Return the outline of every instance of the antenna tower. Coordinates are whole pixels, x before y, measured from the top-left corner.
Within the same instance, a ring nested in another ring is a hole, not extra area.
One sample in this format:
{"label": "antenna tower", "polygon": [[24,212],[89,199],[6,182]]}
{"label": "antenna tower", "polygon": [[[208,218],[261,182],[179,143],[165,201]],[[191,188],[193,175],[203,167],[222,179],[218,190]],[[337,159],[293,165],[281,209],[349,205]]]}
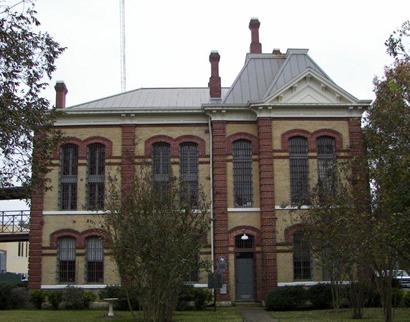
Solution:
{"label": "antenna tower", "polygon": [[125,0],[119,0],[120,10],[120,57],[121,79],[121,90],[123,93],[126,89],[126,69],[125,48]]}

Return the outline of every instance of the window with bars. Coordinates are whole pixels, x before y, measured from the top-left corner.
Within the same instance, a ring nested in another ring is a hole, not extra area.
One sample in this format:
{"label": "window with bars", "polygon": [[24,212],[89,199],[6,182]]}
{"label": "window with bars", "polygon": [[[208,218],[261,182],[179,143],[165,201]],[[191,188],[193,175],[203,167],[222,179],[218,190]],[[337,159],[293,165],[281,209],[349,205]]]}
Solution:
{"label": "window with bars", "polygon": [[73,210],[77,209],[77,184],[78,162],[78,146],[74,144],[66,144],[61,147],[60,152],[60,194],[59,199],[60,205],[60,209],[65,210]]}
{"label": "window with bars", "polygon": [[105,176],[105,146],[99,143],[95,143],[87,146],[87,203],[88,209],[94,210],[97,209],[104,209]]}
{"label": "window with bars", "polygon": [[153,154],[152,158],[153,160],[153,178],[155,187],[160,194],[164,195],[167,193],[170,176],[170,144],[163,142],[153,144],[153,150],[152,148]]}
{"label": "window with bars", "polygon": [[75,282],[75,277],[76,247],[75,249],[76,239],[69,237],[63,237],[58,240],[58,258],[59,278],[59,282],[65,282],[70,283]]}
{"label": "window with bars", "polygon": [[233,142],[233,146],[232,150],[233,156],[234,200],[234,207],[251,207],[252,205],[253,192],[252,191],[252,149],[251,142],[247,140],[238,140]]}
{"label": "window with bars", "polygon": [[6,272],[6,263],[7,255],[5,251],[0,250],[0,273],[2,273]]}
{"label": "window with bars", "polygon": [[197,206],[198,196],[198,145],[195,143],[188,142],[180,144],[180,178],[182,186],[182,192],[181,197],[183,204],[189,205],[191,207]]}
{"label": "window with bars", "polygon": [[335,181],[336,149],[335,138],[327,136],[322,136],[317,138],[317,151],[318,173],[318,178],[319,188],[321,192],[333,194],[335,193]]}
{"label": "window with bars", "polygon": [[290,138],[288,143],[289,149],[290,176],[291,192],[291,203],[300,205],[308,203],[308,193],[309,189],[308,184],[308,142],[306,138],[297,136]]}
{"label": "window with bars", "polygon": [[99,237],[91,237],[86,240],[86,274],[88,283],[94,282],[95,283],[102,283],[104,278],[104,268],[103,245],[103,240]]}
{"label": "window with bars", "polygon": [[308,242],[304,238],[304,234],[300,231],[296,231],[293,236],[293,260],[294,280],[307,280],[311,279],[311,261],[310,246]]}

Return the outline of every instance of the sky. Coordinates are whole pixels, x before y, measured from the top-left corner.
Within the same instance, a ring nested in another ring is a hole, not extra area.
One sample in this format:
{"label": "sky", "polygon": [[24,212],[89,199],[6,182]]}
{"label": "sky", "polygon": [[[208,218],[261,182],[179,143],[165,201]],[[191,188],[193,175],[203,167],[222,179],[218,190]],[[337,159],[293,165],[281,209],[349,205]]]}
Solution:
{"label": "sky", "polygon": [[[125,0],[126,50],[126,64],[127,90],[145,87],[207,86],[210,73],[208,57],[211,50],[218,50],[221,56],[220,71],[223,86],[230,86],[243,65],[250,42],[249,19],[256,16],[261,21],[260,38],[263,52],[270,53],[275,47],[285,52],[287,48],[308,48],[311,56],[336,83],[359,99],[374,99],[372,79],[383,74],[383,66],[392,62],[385,51],[384,40],[410,16],[410,1],[392,0],[388,1],[346,0],[342,1],[300,0],[277,1],[209,0],[162,0]],[[120,89],[120,37],[119,0],[37,0],[38,16],[44,30],[48,32],[67,49],[57,62],[57,69],[51,81],[52,86],[58,80],[64,80],[68,88],[67,105],[73,105],[119,93]],[[45,94],[54,104],[55,96],[54,89],[51,85]]]}
{"label": "sky", "polygon": [[[248,26],[250,18],[257,17],[260,21],[260,40],[263,52],[270,53],[275,47],[284,52],[289,48],[308,48],[310,55],[337,84],[360,99],[374,99],[372,82],[375,76],[381,76],[385,65],[390,63],[384,43],[391,33],[410,17],[410,0],[393,0],[387,1],[349,0],[339,1],[305,0],[271,1],[259,0],[248,1],[240,0],[189,0],[125,0],[126,74],[128,90],[144,87],[206,87],[210,76],[209,52],[217,49],[221,55],[220,72],[223,86],[230,86],[242,67],[250,45],[250,33]],[[42,30],[50,33],[66,50],[57,62],[57,68],[44,95],[54,104],[55,100],[54,84],[58,80],[64,80],[68,88],[67,106],[75,105],[121,92],[120,63],[120,0],[36,0],[36,7]],[[0,201],[0,209],[16,209],[25,205]]]}

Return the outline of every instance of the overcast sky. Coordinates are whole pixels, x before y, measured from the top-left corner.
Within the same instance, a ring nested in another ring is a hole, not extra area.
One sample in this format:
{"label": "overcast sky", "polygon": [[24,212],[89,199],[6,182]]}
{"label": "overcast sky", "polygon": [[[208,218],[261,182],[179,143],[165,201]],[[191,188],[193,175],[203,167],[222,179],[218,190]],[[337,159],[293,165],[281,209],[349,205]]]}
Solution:
{"label": "overcast sky", "polygon": [[[309,48],[309,54],[336,83],[360,99],[373,99],[372,82],[375,75],[382,75],[383,66],[391,61],[385,52],[384,42],[393,30],[399,27],[406,19],[410,19],[410,1],[393,0],[387,1],[365,1],[355,0],[333,1],[305,0],[271,1],[255,0],[251,1],[181,0],[125,0],[127,85],[127,90],[144,87],[207,86],[210,70],[208,55],[211,50],[218,50],[221,56],[220,71],[223,86],[230,86],[243,65],[245,54],[249,51],[250,35],[248,24],[251,17],[258,17],[261,22],[260,37],[263,52],[271,53],[273,48],[279,48],[284,52],[288,48]],[[57,63],[57,69],[52,80],[52,85],[57,80],[64,80],[68,88],[67,105],[74,105],[120,92],[120,45],[119,0],[37,0],[37,8],[42,27],[53,35],[67,49]],[[54,103],[54,90],[51,86],[46,94]]]}
{"label": "overcast sky", "polygon": [[[320,0],[267,1],[261,0],[246,1],[242,0],[186,0],[125,0],[127,85],[127,90],[145,87],[206,86],[211,72],[207,55],[212,50],[218,50],[221,56],[220,71],[223,86],[230,86],[243,65],[246,54],[249,50],[250,36],[248,24],[251,17],[258,17],[261,22],[260,37],[263,52],[270,53],[275,47],[285,52],[287,48],[308,48],[311,56],[336,83],[359,99],[374,99],[372,79],[383,74],[383,66],[391,62],[385,51],[384,40],[410,16],[410,0],[371,1],[365,0],[324,1]],[[37,0],[38,16],[44,30],[48,32],[67,49],[57,63],[57,68],[46,95],[54,105],[55,96],[53,87],[56,80],[64,80],[68,88],[67,105],[73,105],[115,94],[120,92],[120,39],[119,0]],[[14,203],[0,202],[0,209],[21,208]]]}

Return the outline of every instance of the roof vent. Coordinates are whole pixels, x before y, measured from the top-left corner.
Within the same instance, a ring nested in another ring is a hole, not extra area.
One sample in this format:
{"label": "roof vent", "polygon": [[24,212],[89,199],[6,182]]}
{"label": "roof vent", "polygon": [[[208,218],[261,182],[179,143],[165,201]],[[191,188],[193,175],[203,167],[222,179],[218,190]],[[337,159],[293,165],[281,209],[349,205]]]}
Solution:
{"label": "roof vent", "polygon": [[281,49],[276,48],[274,50],[273,48],[272,54],[277,55],[281,55],[282,54],[280,50]]}
{"label": "roof vent", "polygon": [[66,95],[68,91],[64,81],[57,81],[55,87],[54,86],[56,93],[56,100],[55,107],[58,108],[65,108],[66,104]]}

